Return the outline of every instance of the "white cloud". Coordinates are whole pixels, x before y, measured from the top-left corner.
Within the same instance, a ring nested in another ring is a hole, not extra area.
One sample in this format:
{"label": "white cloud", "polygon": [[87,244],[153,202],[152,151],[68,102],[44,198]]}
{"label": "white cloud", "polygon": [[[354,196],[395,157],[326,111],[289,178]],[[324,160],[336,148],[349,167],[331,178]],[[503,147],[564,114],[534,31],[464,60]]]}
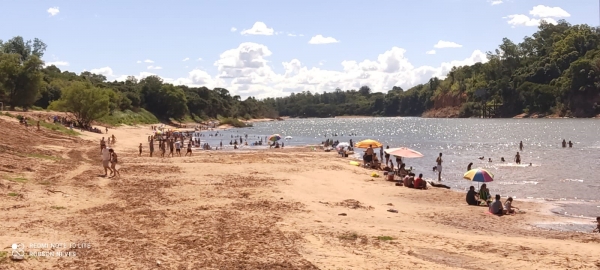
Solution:
{"label": "white cloud", "polygon": [[503,3],[503,0],[491,0],[489,1],[493,7],[493,5],[498,5]]}
{"label": "white cloud", "polygon": [[[557,18],[564,18],[572,16],[560,7],[551,7],[539,5],[532,8],[529,13],[532,17],[522,14],[517,14],[509,15],[502,18],[507,19],[507,23],[514,28],[518,26],[539,26],[542,21],[552,24],[557,24]],[[536,17],[540,19],[536,19]]]}
{"label": "white cloud", "polygon": [[308,43],[311,44],[326,44],[335,43],[339,43],[340,41],[332,37],[325,37],[319,34],[319,35],[314,36],[310,39]]}
{"label": "white cloud", "polygon": [[240,32],[243,35],[273,35],[274,33],[274,29],[272,28],[267,27],[267,25],[263,22],[255,22],[251,29],[246,29]]}
{"label": "white cloud", "polygon": [[49,16],[54,16],[58,14],[60,12],[59,7],[51,7],[53,8],[50,8],[46,11],[51,15]]}
{"label": "white cloud", "polygon": [[203,59],[202,58],[198,58],[197,62],[198,61],[202,61]]}
{"label": "white cloud", "polygon": [[149,59],[144,60],[145,63],[154,63],[154,61]]}
{"label": "white cloud", "polygon": [[437,49],[446,48],[459,48],[463,47],[463,46],[457,43],[453,42],[440,40],[437,44],[434,45],[434,48],[439,48]]}
{"label": "white cloud", "polygon": [[69,66],[69,63],[64,61],[55,61],[53,62],[46,62],[44,66],[46,67],[51,66],[53,65],[57,67],[64,66]]}
{"label": "white cloud", "polygon": [[185,58],[181,61],[185,61],[183,62],[190,60],[190,58],[186,58],[188,57]]}
{"label": "white cloud", "polygon": [[288,33],[287,35],[291,37],[296,37],[297,35],[296,34]]}
{"label": "white cloud", "polygon": [[147,69],[154,70],[159,70],[163,68],[159,66],[153,66],[151,65],[147,67]]}
{"label": "white cloud", "polygon": [[214,64],[217,68],[218,74],[213,76],[199,69],[195,69],[183,78],[164,80],[177,84],[184,84],[192,86],[205,85],[210,88],[217,87],[223,87],[240,96],[255,96],[259,98],[287,95],[291,92],[312,91],[312,92],[331,91],[338,87],[345,89],[357,89],[363,85],[368,85],[376,92],[389,90],[394,86],[400,86],[407,89],[417,84],[426,82],[433,76],[444,78],[453,66],[471,65],[477,62],[486,62],[487,58],[484,52],[477,50],[465,59],[442,63],[437,67],[429,66],[414,67],[405,56],[406,51],[402,48],[394,47],[378,56],[376,60],[365,60],[361,62],[349,60],[341,62],[341,70],[327,70],[315,67],[304,66],[297,58],[281,63],[284,69],[283,73],[276,73],[271,66],[267,58],[273,54],[265,45],[248,42],[241,44],[236,48],[225,51]]}
{"label": "white cloud", "polygon": [[531,18],[526,15],[520,14],[513,14],[515,15],[510,15],[504,18],[508,18],[507,23],[513,27],[514,28],[518,26],[538,26],[540,25],[542,21],[546,21],[547,23],[554,24],[558,24],[556,20],[552,18],[545,18],[539,19]]}
{"label": "white cloud", "polygon": [[236,32],[237,30],[237,28],[233,27],[231,27],[230,31],[232,32]]}
{"label": "white cloud", "polygon": [[546,18],[567,18],[571,16],[568,12],[559,7],[550,7],[542,5],[540,5],[533,7],[529,12],[529,14],[535,17]]}
{"label": "white cloud", "polygon": [[143,62],[139,60],[135,63],[139,63],[138,64]]}
{"label": "white cloud", "polygon": [[431,55],[437,54],[436,53],[436,51],[434,50],[430,50],[426,52],[426,54]]}
{"label": "white cloud", "polygon": [[[444,78],[453,66],[471,65],[477,62],[486,62],[487,58],[484,52],[477,50],[465,59],[442,63],[436,66],[425,66],[415,67],[405,56],[406,52],[403,48],[394,47],[378,55],[375,59],[360,61],[348,60],[340,62],[339,70],[330,70],[319,68],[324,61],[320,61],[315,67],[307,66],[297,59],[292,59],[287,62],[281,62],[284,71],[278,73],[273,70],[272,63],[267,60],[274,53],[265,45],[249,42],[245,42],[235,48],[224,51],[214,65],[217,69],[217,74],[210,74],[204,70],[196,68],[191,71],[185,76],[178,78],[163,78],[164,82],[194,87],[205,86],[209,88],[222,87],[228,89],[232,94],[239,95],[243,97],[252,96],[259,98],[283,96],[287,95],[291,92],[309,91],[313,92],[332,91],[338,88],[345,89],[357,89],[366,84],[375,92],[387,91],[394,86],[399,86],[406,89],[421,83],[425,83],[432,77]],[[141,72],[138,79],[155,74],[147,72]],[[105,70],[104,74],[112,74],[112,70]],[[118,80],[125,80],[127,76],[120,76]]]}
{"label": "white cloud", "polygon": [[99,68],[90,70],[90,73],[103,75],[107,77],[112,77],[114,76],[113,71],[110,67],[101,67],[103,68]]}

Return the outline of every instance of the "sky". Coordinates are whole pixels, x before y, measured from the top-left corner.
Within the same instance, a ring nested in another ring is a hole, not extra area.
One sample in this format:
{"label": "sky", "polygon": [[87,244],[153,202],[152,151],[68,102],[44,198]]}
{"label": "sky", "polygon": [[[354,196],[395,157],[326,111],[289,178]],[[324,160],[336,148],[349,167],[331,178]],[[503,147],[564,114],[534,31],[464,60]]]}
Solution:
{"label": "sky", "polygon": [[316,92],[354,89],[366,84],[375,92],[386,92],[395,85],[406,89],[427,81],[434,76],[443,78],[452,67],[486,61],[485,51],[494,51],[505,37],[517,42],[534,33],[542,19],[552,23],[563,18],[573,24],[599,25],[599,1],[585,0],[442,0],[316,1],[234,0],[212,1],[204,0],[186,1],[122,0],[84,1],[32,0],[28,1],[4,1],[0,10],[0,39],[7,40],[17,35],[29,39],[39,38],[49,45],[43,59],[47,65],[55,65],[61,69],[78,73],[85,71],[104,75],[110,80],[125,80],[129,74],[139,79],[151,75],[158,75],[166,82],[178,85],[222,87],[241,97],[253,96],[259,98],[283,96],[304,91]]}

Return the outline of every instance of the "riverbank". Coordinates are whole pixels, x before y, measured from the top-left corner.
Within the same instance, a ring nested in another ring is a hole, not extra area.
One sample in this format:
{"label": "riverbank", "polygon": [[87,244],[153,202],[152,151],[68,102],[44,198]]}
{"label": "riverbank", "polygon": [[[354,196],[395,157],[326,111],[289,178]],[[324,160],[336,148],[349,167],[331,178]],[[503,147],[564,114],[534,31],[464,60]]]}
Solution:
{"label": "riverbank", "polygon": [[[369,177],[370,171],[349,165],[347,159],[336,158],[335,154],[313,151],[308,148],[274,149],[242,152],[220,151],[195,152],[192,157],[149,158],[146,146],[142,157],[137,157],[137,145],[145,142],[150,129],[146,127],[121,127],[108,131],[117,137],[116,151],[122,166],[120,180],[100,177],[98,141],[104,134],[85,133],[76,139],[49,131],[28,130],[14,122],[0,121],[3,127],[0,131],[8,150],[0,152],[3,171],[0,188],[4,194],[12,194],[2,201],[1,216],[9,217],[1,224],[0,241],[4,243],[49,243],[72,242],[91,243],[91,248],[70,249],[78,254],[74,257],[27,258],[19,263],[1,259],[0,265],[12,269],[88,267],[107,267],[131,269],[163,267],[220,268],[244,267],[252,269],[348,269],[424,268],[429,269],[474,268],[489,262],[499,268],[524,269],[562,269],[569,268],[596,269],[600,259],[600,236],[591,234],[540,230],[534,224],[562,222],[563,218],[551,215],[539,204],[519,201],[514,204],[526,213],[501,217],[486,214],[486,207],[466,207],[463,194],[444,189],[419,190],[397,187],[381,178]],[[118,258],[109,256],[119,250]],[[394,208],[398,213],[387,212]]]}

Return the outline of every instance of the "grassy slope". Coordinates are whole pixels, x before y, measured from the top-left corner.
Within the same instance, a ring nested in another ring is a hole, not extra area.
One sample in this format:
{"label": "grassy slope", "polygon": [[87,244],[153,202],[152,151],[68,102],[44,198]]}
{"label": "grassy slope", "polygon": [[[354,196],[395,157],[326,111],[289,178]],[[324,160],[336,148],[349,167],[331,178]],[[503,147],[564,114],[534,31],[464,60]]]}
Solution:
{"label": "grassy slope", "polygon": [[134,112],[129,110],[123,111],[115,111],[112,115],[108,115],[96,121],[102,123],[103,123],[115,126],[123,124],[127,125],[148,124],[155,124],[160,122],[153,114],[149,112],[142,108],[139,112]]}

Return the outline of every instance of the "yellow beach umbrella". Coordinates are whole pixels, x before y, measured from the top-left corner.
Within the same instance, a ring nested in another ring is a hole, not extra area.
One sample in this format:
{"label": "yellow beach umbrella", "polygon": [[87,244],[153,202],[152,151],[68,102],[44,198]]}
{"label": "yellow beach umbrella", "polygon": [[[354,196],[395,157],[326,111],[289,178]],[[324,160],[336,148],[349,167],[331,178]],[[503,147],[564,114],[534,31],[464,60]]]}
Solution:
{"label": "yellow beach umbrella", "polygon": [[356,143],[355,146],[357,148],[369,148],[369,146],[372,146],[374,148],[378,148],[383,146],[381,143],[375,140],[369,139],[367,139]]}

